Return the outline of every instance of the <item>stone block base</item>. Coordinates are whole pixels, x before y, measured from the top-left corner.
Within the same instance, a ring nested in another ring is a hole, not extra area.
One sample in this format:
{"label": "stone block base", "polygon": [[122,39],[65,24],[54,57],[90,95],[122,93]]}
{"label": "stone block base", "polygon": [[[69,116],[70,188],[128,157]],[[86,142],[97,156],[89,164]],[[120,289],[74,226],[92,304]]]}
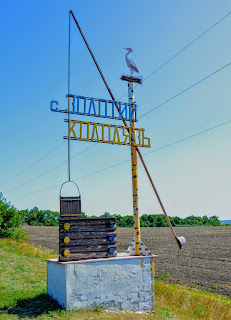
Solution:
{"label": "stone block base", "polygon": [[114,258],[102,259],[95,259],[80,261],[62,262],[58,262],[58,259],[51,259],[47,260],[47,290],[49,295],[63,307],[70,310],[83,308],[90,309],[100,304],[104,309],[115,310],[149,310],[154,308],[154,268],[153,257],[130,256],[126,257],[123,253]]}

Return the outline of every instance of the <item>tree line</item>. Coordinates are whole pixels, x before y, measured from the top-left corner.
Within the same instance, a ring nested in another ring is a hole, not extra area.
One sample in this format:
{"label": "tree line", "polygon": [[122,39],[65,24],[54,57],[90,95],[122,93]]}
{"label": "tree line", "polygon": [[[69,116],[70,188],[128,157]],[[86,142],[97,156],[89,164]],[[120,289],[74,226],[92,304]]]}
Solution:
{"label": "tree line", "polygon": [[[4,233],[12,228],[16,228],[20,227],[22,223],[35,226],[58,226],[59,222],[59,212],[55,211],[47,210],[39,210],[38,206],[32,209],[18,210],[9,202],[3,197],[2,193],[0,193],[0,233]],[[186,218],[174,217],[169,217],[170,220],[173,226],[220,226],[221,224],[217,216],[208,217],[205,215],[201,217],[192,215]],[[152,215],[143,214],[140,218],[140,227],[167,227],[168,225],[165,216],[162,214],[158,214]],[[99,217],[115,217],[117,222],[116,223],[117,227],[133,227],[133,215],[120,216],[122,215],[111,215],[107,211]],[[87,218],[88,217],[94,218],[97,216],[89,216],[82,212],[83,217]]]}
{"label": "tree line", "polygon": [[[198,216],[194,216],[192,215],[186,218],[174,217],[169,217],[170,221],[173,226],[220,226],[221,224],[218,217],[216,216],[211,216],[209,219],[206,215],[202,217]],[[140,218],[140,226],[143,227],[168,227],[168,225],[165,216],[162,214],[157,214],[153,215],[143,214]],[[133,227],[133,216],[129,215],[124,216],[118,215],[114,215],[112,216],[117,218],[117,222],[116,223],[118,227]],[[107,211],[105,214],[100,217],[112,217]]]}

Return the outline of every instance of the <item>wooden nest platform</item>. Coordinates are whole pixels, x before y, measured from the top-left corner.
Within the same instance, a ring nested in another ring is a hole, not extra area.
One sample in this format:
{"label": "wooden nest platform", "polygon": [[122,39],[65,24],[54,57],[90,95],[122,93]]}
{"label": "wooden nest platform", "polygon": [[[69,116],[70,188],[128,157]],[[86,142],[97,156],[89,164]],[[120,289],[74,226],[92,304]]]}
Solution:
{"label": "wooden nest platform", "polygon": [[122,75],[120,79],[124,81],[133,82],[140,84],[142,84],[142,79],[141,75],[140,77],[135,77],[126,75]]}

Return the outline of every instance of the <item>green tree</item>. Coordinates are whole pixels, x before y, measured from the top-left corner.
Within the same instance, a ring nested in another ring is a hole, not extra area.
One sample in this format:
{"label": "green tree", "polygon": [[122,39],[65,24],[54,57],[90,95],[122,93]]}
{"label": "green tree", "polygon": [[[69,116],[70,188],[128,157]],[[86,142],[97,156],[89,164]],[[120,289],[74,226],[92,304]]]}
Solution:
{"label": "green tree", "polygon": [[106,212],[105,212],[103,216],[106,217],[110,217],[110,213]]}
{"label": "green tree", "polygon": [[39,221],[40,222],[42,226],[43,222],[43,220],[39,212],[39,211],[38,207],[35,207],[29,211],[27,219],[24,221],[30,225],[39,225]]}
{"label": "green tree", "polygon": [[20,227],[23,221],[23,217],[19,212],[9,201],[9,204],[0,192],[0,230],[2,231],[6,231],[10,229],[11,228],[15,228]]}
{"label": "green tree", "polygon": [[85,212],[81,212],[83,218],[87,218],[88,217],[86,213]]}
{"label": "green tree", "polygon": [[143,227],[150,227],[150,224],[151,226],[149,219],[148,221],[148,216],[149,215],[145,214],[141,216],[140,219],[140,226]]}
{"label": "green tree", "polygon": [[209,223],[209,219],[206,215],[202,217],[202,221],[204,225],[210,224]]}
{"label": "green tree", "polygon": [[48,210],[44,210],[46,211],[39,211],[43,213],[40,215],[44,218],[42,218],[43,220],[43,224],[46,226],[58,226],[59,224],[58,217],[59,219],[59,213],[57,212],[52,211]]}
{"label": "green tree", "polygon": [[133,221],[133,216],[130,216],[128,215],[124,217],[125,222],[127,227],[133,227],[134,222]]}
{"label": "green tree", "polygon": [[55,211],[47,210],[39,210],[39,208],[37,207],[32,208],[34,209],[28,210],[28,209],[19,211],[24,218],[25,222],[26,223],[30,225],[41,226],[41,225],[50,226],[58,226],[58,223],[59,213]]}
{"label": "green tree", "polygon": [[174,225],[175,227],[175,219],[173,217],[169,217],[170,221],[173,227]]}
{"label": "green tree", "polygon": [[[128,227],[127,223],[126,218],[121,216],[122,215],[117,215],[115,216],[116,218],[116,226],[119,227]],[[132,215],[131,218],[133,218]]]}
{"label": "green tree", "polygon": [[144,222],[148,221],[149,216],[147,214],[144,214],[141,216],[141,220]]}
{"label": "green tree", "polygon": [[211,225],[214,226],[220,226],[221,225],[218,217],[216,216],[211,216],[209,220]]}
{"label": "green tree", "polygon": [[181,224],[181,220],[182,220],[180,217],[176,216],[175,218],[174,216],[174,221],[175,225],[180,225]]}
{"label": "green tree", "polygon": [[168,225],[166,219],[164,215],[157,215],[157,221],[156,226],[159,227],[167,227]]}

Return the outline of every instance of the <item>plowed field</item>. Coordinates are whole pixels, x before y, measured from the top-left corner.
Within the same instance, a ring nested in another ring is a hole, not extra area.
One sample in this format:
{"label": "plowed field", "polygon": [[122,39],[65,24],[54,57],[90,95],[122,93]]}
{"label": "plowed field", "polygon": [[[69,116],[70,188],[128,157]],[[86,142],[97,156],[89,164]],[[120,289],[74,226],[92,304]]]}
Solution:
{"label": "plowed field", "polygon": [[[145,244],[153,253],[159,255],[155,260],[155,265],[156,277],[162,277],[164,281],[173,282],[194,287],[205,290],[211,291],[231,297],[231,226],[225,226],[223,227],[179,227],[175,229],[177,235],[186,237],[187,243],[182,250],[179,250],[170,232],[169,228],[141,228],[141,234],[142,240]],[[58,253],[58,227],[42,227],[24,226],[23,228],[30,236],[29,241],[54,250]],[[117,251],[122,252],[126,250],[133,237],[133,229],[129,228],[117,228]]]}

